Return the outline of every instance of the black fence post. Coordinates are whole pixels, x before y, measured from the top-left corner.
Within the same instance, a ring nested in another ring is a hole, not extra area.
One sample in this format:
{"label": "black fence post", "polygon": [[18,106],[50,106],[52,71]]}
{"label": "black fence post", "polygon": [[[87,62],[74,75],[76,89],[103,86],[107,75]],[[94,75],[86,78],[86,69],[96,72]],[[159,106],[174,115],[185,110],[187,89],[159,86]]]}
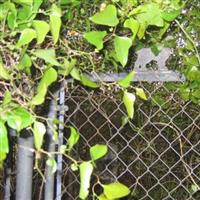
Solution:
{"label": "black fence post", "polygon": [[32,152],[33,146],[33,137],[31,136],[26,138],[19,137],[18,140],[18,146],[17,165],[17,173],[16,192],[16,200],[32,200],[32,184],[33,164],[33,150]]}

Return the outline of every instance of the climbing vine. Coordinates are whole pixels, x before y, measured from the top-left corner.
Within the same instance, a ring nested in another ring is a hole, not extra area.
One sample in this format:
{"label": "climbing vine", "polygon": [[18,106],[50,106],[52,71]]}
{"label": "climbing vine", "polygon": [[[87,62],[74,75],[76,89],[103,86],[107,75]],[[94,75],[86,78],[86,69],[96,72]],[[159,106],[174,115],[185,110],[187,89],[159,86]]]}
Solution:
{"label": "climbing vine", "polygon": [[[72,161],[71,169],[80,172],[80,189],[79,198],[86,199],[89,194],[90,179],[95,167],[95,161],[104,156],[108,151],[107,146],[98,144],[90,148],[90,161],[77,161],[70,157],[70,150],[78,143],[79,134],[73,126],[64,125],[72,130],[67,144],[62,146],[58,152],[47,152],[43,149],[44,137],[48,123],[48,119],[37,114],[37,109],[44,104],[47,99],[52,98],[51,85],[58,84],[64,79],[70,77],[87,87],[94,89],[117,87],[122,94],[122,100],[127,111],[127,121],[134,118],[134,103],[137,96],[144,100],[148,99],[142,89],[130,85],[136,73],[131,70],[125,78],[116,82],[109,84],[91,79],[90,74],[108,70],[118,72],[124,70],[128,65],[129,56],[132,49],[140,49],[146,44],[150,45],[154,53],[158,54],[165,42],[166,36],[172,23],[177,23],[177,27],[186,39],[187,45],[178,50],[182,57],[185,68],[181,71],[185,74],[187,81],[180,88],[181,94],[185,100],[191,100],[199,104],[200,94],[199,86],[200,74],[199,68],[200,60],[196,41],[190,33],[199,28],[195,23],[200,17],[198,12],[195,8],[188,14],[194,23],[186,28],[181,24],[184,19],[181,14],[189,1],[174,0],[170,1],[166,0],[118,0],[104,1],[96,0],[92,5],[86,0],[63,0],[57,1],[35,0],[12,0],[0,1],[0,24],[1,28],[0,37],[0,104],[0,165],[3,166],[3,162],[9,152],[8,131],[9,127],[16,130],[18,137],[24,129],[30,130],[34,136],[35,154],[44,154],[48,157],[47,164],[52,167],[52,173],[56,173],[56,163],[52,154],[62,154]],[[103,189],[102,195],[98,196],[93,192],[94,197],[98,199],[117,199],[128,195],[130,191],[125,185],[117,182],[103,185],[98,177],[97,182]],[[61,122],[55,120],[53,131],[57,141],[57,124]],[[189,54],[187,58],[183,56],[185,51]]]}

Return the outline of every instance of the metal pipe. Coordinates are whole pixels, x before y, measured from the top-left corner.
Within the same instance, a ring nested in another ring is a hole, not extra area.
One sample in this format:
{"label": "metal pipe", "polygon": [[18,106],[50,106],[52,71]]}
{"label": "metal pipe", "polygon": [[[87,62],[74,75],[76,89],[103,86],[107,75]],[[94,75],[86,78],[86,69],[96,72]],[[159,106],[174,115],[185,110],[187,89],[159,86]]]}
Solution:
{"label": "metal pipe", "polygon": [[[60,148],[62,144],[63,146],[63,131],[64,127],[62,123],[64,123],[64,115],[66,110],[65,105],[65,97],[64,82],[63,82],[60,89],[59,98],[59,105],[60,109],[59,110],[59,121],[62,122],[59,125],[58,145],[58,151]],[[56,200],[61,200],[62,194],[62,161],[63,159],[62,154],[58,154],[57,157],[57,166],[56,183]]]}
{"label": "metal pipe", "polygon": [[18,146],[17,165],[17,173],[16,192],[16,200],[32,200],[32,184],[33,164],[33,151],[30,150],[33,148],[33,136],[25,138],[19,137],[18,140]]}
{"label": "metal pipe", "polygon": [[[57,116],[57,104],[58,92],[57,90],[54,94],[54,99],[51,100],[50,103],[48,115],[48,119],[49,121],[47,129],[47,134],[48,148],[48,152],[55,152],[56,148],[56,143],[53,138],[54,133],[53,131],[54,127],[53,118],[54,120]],[[46,178],[44,196],[44,200],[53,200],[54,198],[54,192],[55,176],[56,175],[52,174],[52,170],[50,166],[46,165],[45,170],[45,176]],[[52,157],[53,158],[54,158],[53,154]]]}

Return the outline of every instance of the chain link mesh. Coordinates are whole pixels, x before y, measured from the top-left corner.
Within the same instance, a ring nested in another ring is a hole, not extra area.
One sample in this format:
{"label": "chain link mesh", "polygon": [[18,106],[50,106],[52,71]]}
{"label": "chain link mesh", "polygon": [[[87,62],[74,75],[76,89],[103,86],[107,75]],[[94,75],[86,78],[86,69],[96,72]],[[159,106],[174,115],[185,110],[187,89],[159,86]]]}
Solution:
{"label": "chain link mesh", "polygon": [[[126,113],[121,97],[120,93],[115,91],[115,88],[111,89],[109,93],[102,90],[96,91],[91,90],[79,85],[68,84],[66,88],[65,104],[70,108],[65,114],[65,124],[72,125],[77,128],[81,136],[80,140],[72,154],[76,159],[83,160],[89,160],[89,147],[96,144],[106,144],[109,149],[109,153],[103,158],[98,161],[95,172],[103,183],[107,183],[115,181],[119,181],[128,186],[132,192],[130,196],[124,199],[159,200],[195,200],[200,199],[200,192],[194,190],[200,183],[200,107],[190,102],[184,102],[179,96],[175,83],[160,83],[162,82],[146,83],[134,83],[134,86],[142,87],[148,96],[148,101],[143,101],[137,99],[134,119],[123,126],[122,120]],[[79,174],[70,170],[70,164],[68,160],[63,160],[63,164],[62,199],[78,199],[79,187]],[[65,130],[65,143],[69,135],[68,130]],[[97,187],[97,193],[101,192]]]}

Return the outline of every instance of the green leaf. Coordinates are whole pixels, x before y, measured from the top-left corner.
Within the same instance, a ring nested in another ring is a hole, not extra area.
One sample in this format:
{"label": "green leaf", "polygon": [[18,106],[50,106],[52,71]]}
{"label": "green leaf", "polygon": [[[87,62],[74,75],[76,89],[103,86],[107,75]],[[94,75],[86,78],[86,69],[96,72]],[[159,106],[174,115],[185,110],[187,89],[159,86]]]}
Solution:
{"label": "green leaf", "polygon": [[91,80],[86,76],[82,74],[81,76],[81,80],[80,80],[83,85],[91,88],[98,88],[99,86],[97,83]]}
{"label": "green leaf", "polygon": [[140,25],[138,21],[132,18],[128,19],[127,19],[124,24],[125,29],[126,28],[129,28],[132,32],[133,34],[131,38],[133,42],[134,41],[139,29]]}
{"label": "green leaf", "polygon": [[46,36],[50,29],[49,24],[48,24],[44,21],[38,20],[34,20],[32,24],[32,25],[36,31],[37,35],[37,44],[41,44],[44,40]]}
{"label": "green leaf", "polygon": [[6,80],[10,80],[10,77],[11,79],[9,72],[8,74],[8,70],[4,67],[2,62],[1,61],[0,59],[0,81],[1,79]]}
{"label": "green leaf", "polygon": [[41,149],[43,142],[44,135],[46,132],[46,128],[44,124],[40,122],[35,121],[33,127],[34,142],[35,146],[36,149],[39,150]]}
{"label": "green leaf", "polygon": [[58,77],[56,70],[53,68],[49,68],[44,74],[39,84],[37,89],[37,93],[33,98],[30,103],[32,105],[38,105],[42,104],[45,100],[45,95],[46,97],[47,90],[50,85],[57,80],[57,75]]}
{"label": "green leaf", "polygon": [[107,153],[108,149],[109,148],[105,145],[97,144],[93,146],[90,148],[90,155],[92,160],[94,161],[102,157]]}
{"label": "green leaf", "polygon": [[58,61],[56,59],[56,54],[54,49],[39,49],[35,51],[34,54],[35,56],[39,58],[44,60],[45,62],[55,66],[61,66],[60,62],[59,64]]}
{"label": "green leaf", "polygon": [[100,50],[103,48],[103,41],[104,37],[108,34],[107,33],[106,31],[90,31],[92,32],[85,33],[83,37],[91,44],[95,46],[96,46],[97,49]]}
{"label": "green leaf", "polygon": [[16,45],[17,48],[20,48],[21,46],[29,44],[33,39],[37,37],[36,31],[32,29],[28,28],[27,28],[23,30],[19,39]]}
{"label": "green leaf", "polygon": [[164,21],[162,17],[162,11],[159,6],[159,4],[155,3],[146,3],[148,4],[144,4],[140,6],[139,6],[131,11],[129,15],[129,16],[133,15],[137,15],[136,16],[137,21],[141,24],[146,24],[146,28],[147,27],[150,25],[154,25],[159,27],[163,27],[164,25]]}
{"label": "green leaf", "polygon": [[62,9],[58,8],[54,3],[51,8],[50,21],[50,27],[51,33],[53,37],[54,44],[56,44],[59,38],[62,21],[61,23],[61,10]]}
{"label": "green leaf", "polygon": [[70,135],[70,136],[68,140],[68,150],[70,151],[73,147],[76,143],[77,144],[78,141],[80,136],[77,131],[74,127],[70,127],[71,132]]}
{"label": "green leaf", "polygon": [[2,105],[4,105],[9,104],[12,100],[11,92],[7,90],[4,95],[4,97]]}
{"label": "green leaf", "polygon": [[6,153],[0,152],[0,168],[3,168],[3,162],[6,158]]}
{"label": "green leaf", "polygon": [[32,114],[25,109],[21,107],[16,107],[18,108],[15,108],[9,113],[7,121],[8,125],[12,128],[18,131],[18,132],[25,128],[29,127],[33,122],[33,118]]}
{"label": "green leaf", "polygon": [[20,61],[19,65],[16,67],[18,70],[25,70],[26,73],[30,75],[31,71],[30,73],[30,69],[32,65],[32,61],[29,55],[28,54],[24,54],[24,55]]}
{"label": "green leaf", "polygon": [[145,93],[143,89],[141,88],[135,88],[136,90],[136,95],[140,97],[141,99],[146,100],[147,100],[146,94]]}
{"label": "green leaf", "polygon": [[174,21],[181,13],[181,9],[179,10],[174,10],[169,12],[167,11],[162,12],[162,18],[167,21],[170,22]]}
{"label": "green leaf", "polygon": [[123,67],[127,64],[128,58],[129,49],[132,45],[132,41],[131,39],[127,37],[123,37],[115,36],[114,43],[115,50],[118,61],[122,64]]}
{"label": "green leaf", "polygon": [[193,66],[189,67],[188,67],[185,73],[186,76],[188,80],[192,81],[199,80],[200,78],[200,72],[198,68],[199,67]]}
{"label": "green leaf", "polygon": [[79,165],[80,173],[80,187],[79,198],[82,199],[86,199],[89,193],[90,183],[91,176],[93,171],[93,165],[89,162],[83,162]]}
{"label": "green leaf", "polygon": [[129,118],[130,118],[132,119],[134,115],[134,109],[135,95],[131,93],[125,91],[123,97],[123,102],[126,108]]}
{"label": "green leaf", "polygon": [[47,87],[45,84],[41,86],[39,91],[38,92],[33,98],[30,103],[32,105],[40,105],[45,101],[45,97],[47,92]]}
{"label": "green leaf", "polygon": [[72,163],[70,166],[71,170],[74,171],[78,171],[78,164],[76,163]]}
{"label": "green leaf", "polygon": [[13,129],[17,130],[17,132],[20,132],[22,125],[22,120],[19,116],[15,115],[9,115],[7,119],[8,126],[12,128]]}
{"label": "green leaf", "polygon": [[[9,148],[8,137],[7,130],[3,121],[1,119],[0,122],[0,153],[7,153],[9,152]],[[0,157],[0,162],[4,159],[2,155],[2,160]]]}
{"label": "green leaf", "polygon": [[116,199],[124,197],[130,194],[130,192],[129,188],[122,184],[118,182],[114,183],[112,183],[107,185],[103,185],[104,192],[105,196],[109,199]]}
{"label": "green leaf", "polygon": [[43,85],[46,85],[44,86],[49,87],[52,83],[56,81],[58,76],[57,73],[57,72],[54,68],[50,67],[52,68],[47,69],[44,74],[38,86],[37,92],[38,90],[39,92],[42,86],[43,88]]}
{"label": "green leaf", "polygon": [[50,158],[52,157],[48,158],[48,161],[47,159],[46,163],[50,168],[51,166],[51,174],[54,174],[56,172],[57,168],[57,163],[54,158]]}
{"label": "green leaf", "polygon": [[133,80],[135,76],[136,72],[134,71],[130,72],[124,79],[118,81],[118,83],[121,87],[126,88],[128,88],[131,84],[131,83]]}
{"label": "green leaf", "polygon": [[33,4],[33,0],[14,0],[15,4],[16,3],[24,5],[22,4],[31,5]]}
{"label": "green leaf", "polygon": [[102,195],[98,196],[98,200],[115,200],[113,199],[108,199],[104,194],[100,194]]}
{"label": "green leaf", "polygon": [[58,73],[64,76],[68,76],[76,64],[76,59],[71,59],[71,61],[68,60],[64,58],[64,62],[63,66],[62,66],[58,69]]}
{"label": "green leaf", "polygon": [[70,75],[76,80],[81,81],[81,76],[79,70],[75,67],[71,70]]}
{"label": "green leaf", "polygon": [[94,16],[90,17],[90,19],[91,21],[97,24],[109,26],[113,27],[117,25],[119,22],[118,18],[117,17],[117,10],[115,6],[113,5],[108,5],[103,11],[96,13]]}
{"label": "green leaf", "polygon": [[8,12],[7,23],[9,28],[13,30],[16,26],[17,28],[17,21],[16,23],[17,18],[17,14],[18,14],[16,7],[15,9],[15,4],[11,3],[10,3],[9,4],[10,11]]}

